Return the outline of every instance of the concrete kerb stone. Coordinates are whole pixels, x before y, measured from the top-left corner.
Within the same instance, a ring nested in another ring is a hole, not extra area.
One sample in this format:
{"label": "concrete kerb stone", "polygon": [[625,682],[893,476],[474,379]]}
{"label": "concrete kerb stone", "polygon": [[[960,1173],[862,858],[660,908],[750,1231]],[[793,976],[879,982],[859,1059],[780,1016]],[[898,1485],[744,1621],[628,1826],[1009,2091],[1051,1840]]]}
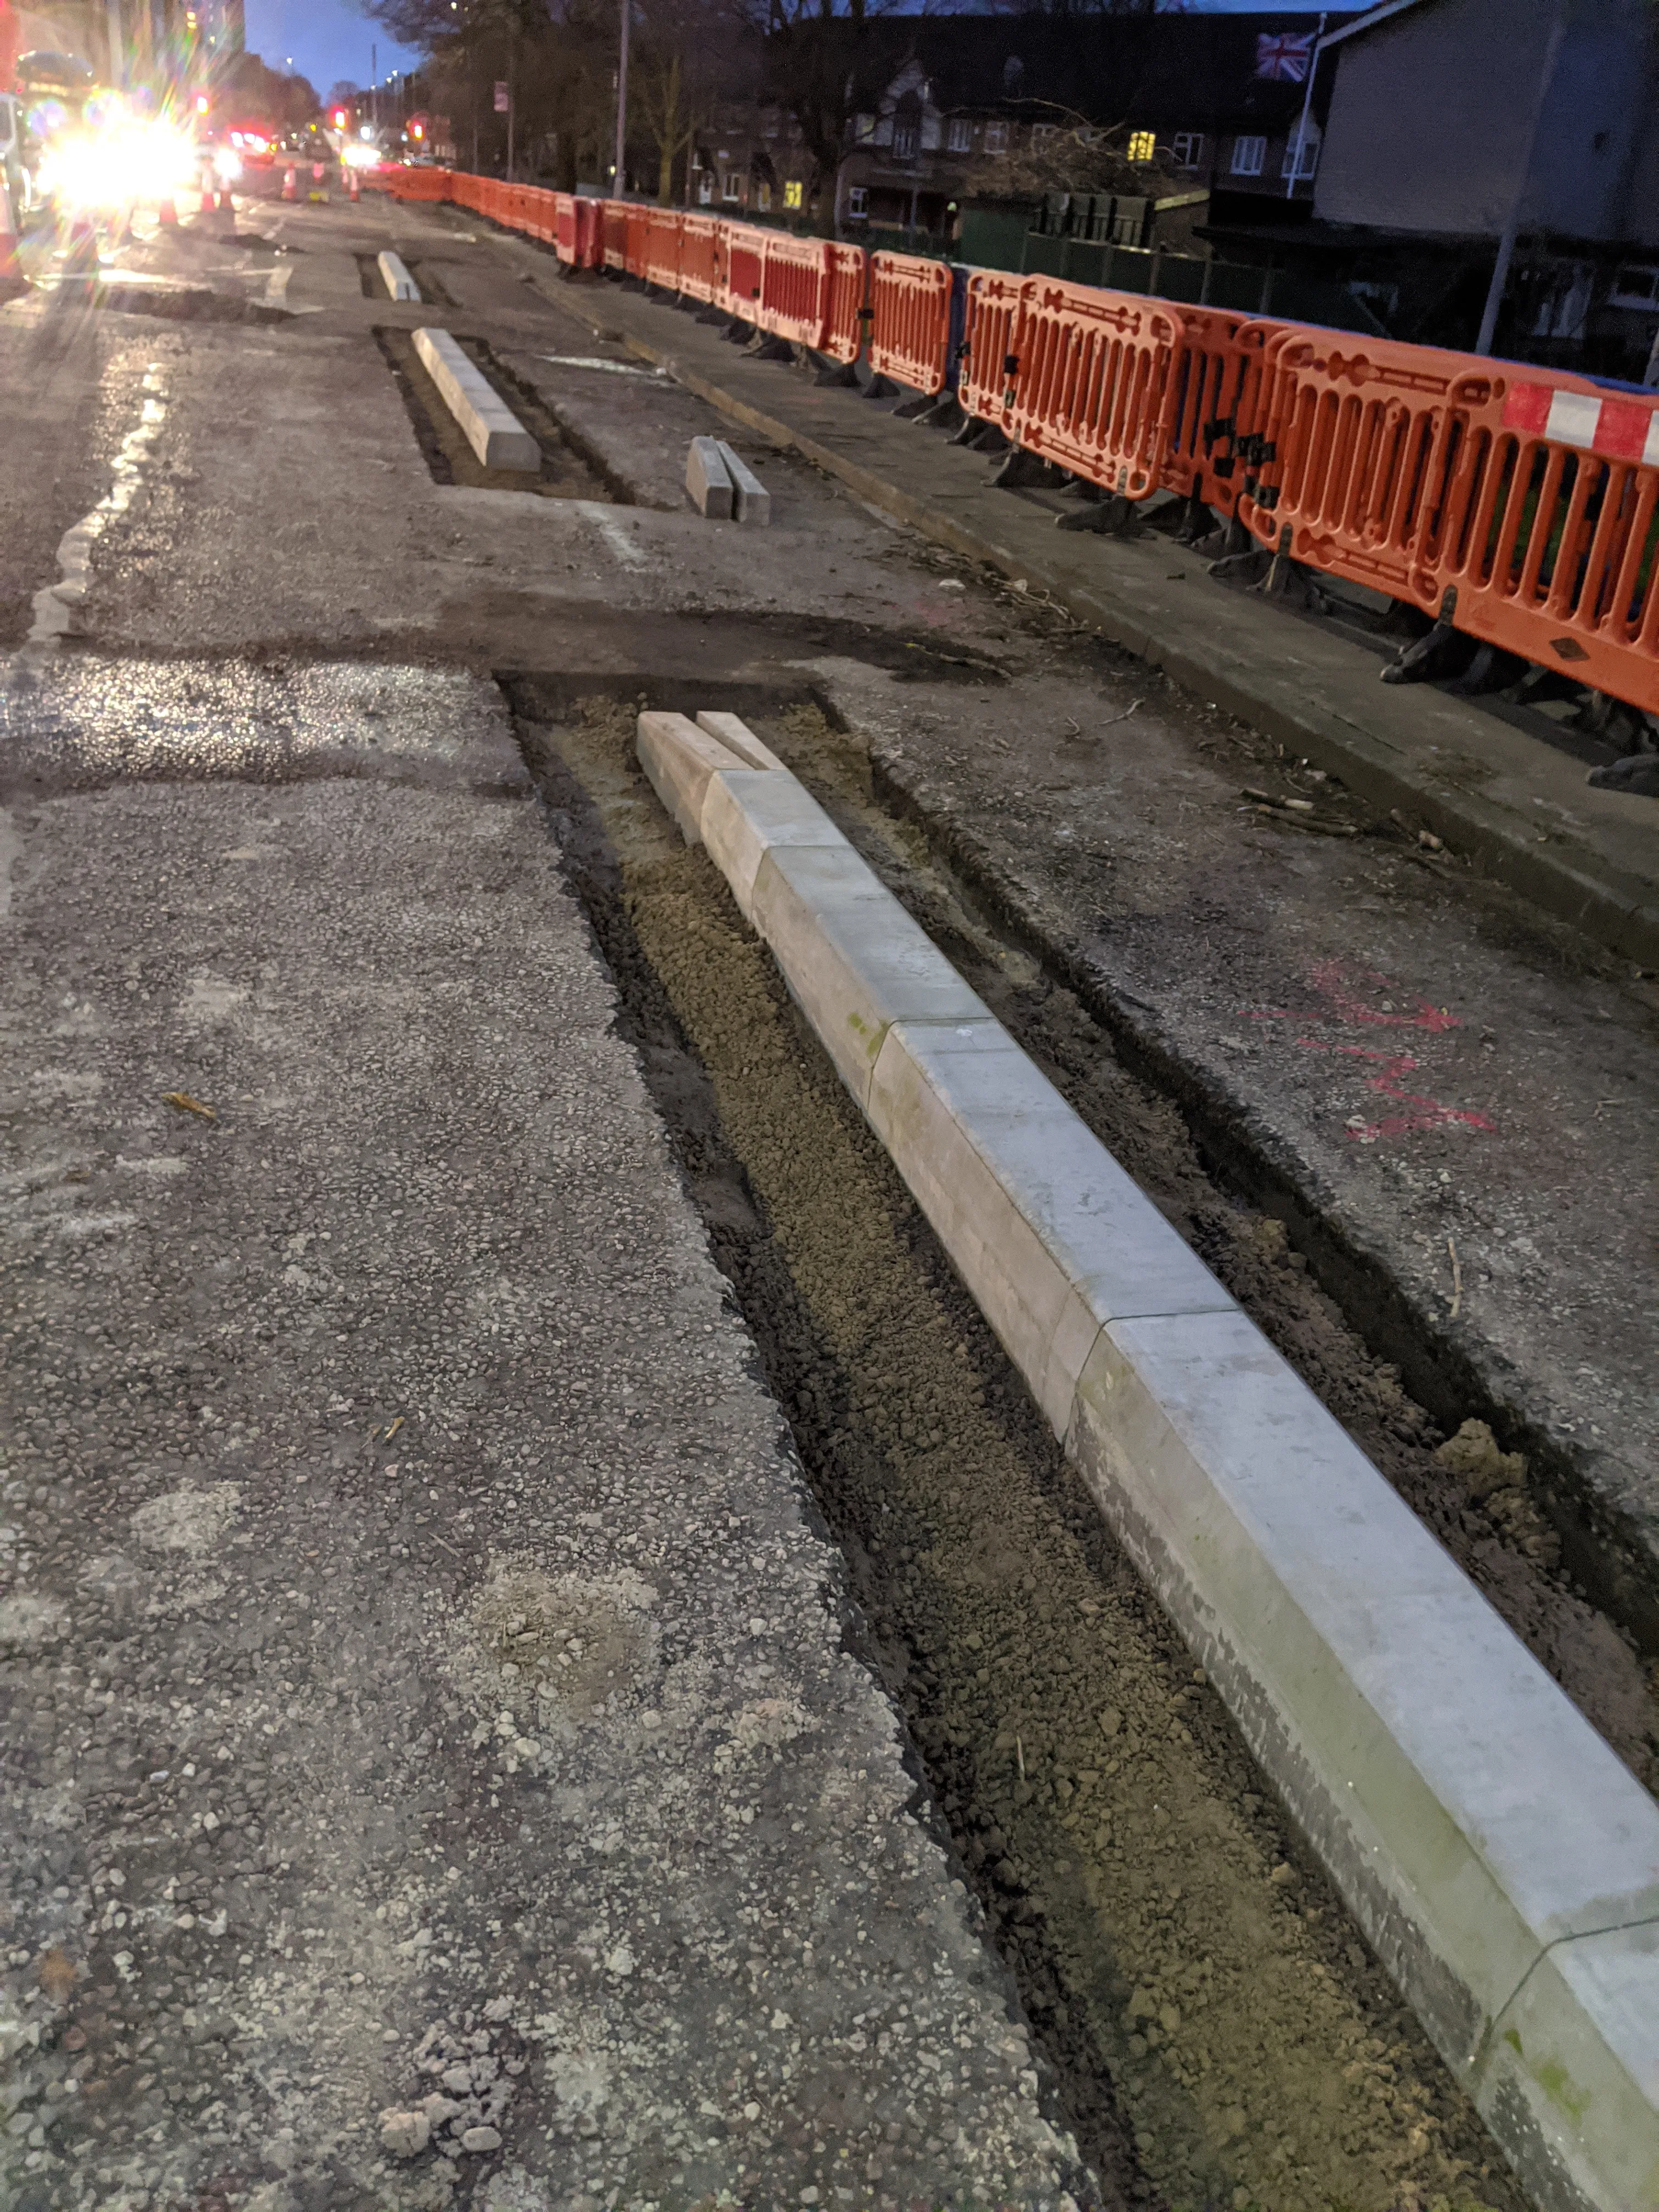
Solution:
{"label": "concrete kerb stone", "polygon": [[741,526],[767,526],[770,520],[770,495],[761,481],[726,441],[719,441],[719,450],[732,486],[734,517]]}
{"label": "concrete kerb stone", "polygon": [[949,1024],[903,1023],[890,1029],[878,1056],[866,1109],[871,1121],[1058,1434],[1065,1436],[1081,1373],[1105,1322],[1127,1316],[1235,1310],[1234,1301],[997,1021]]}
{"label": "concrete kerb stone", "polygon": [[415,349],[481,463],[489,469],[539,473],[542,457],[538,440],[526,429],[448,331],[424,326],[414,333]]}
{"label": "concrete kerb stone", "polygon": [[418,303],[422,302],[422,295],[415,280],[399,255],[388,249],[379,252],[376,266],[392,301]]}
{"label": "concrete kerb stone", "polygon": [[696,716],[697,726],[743,759],[750,768],[787,772],[781,763],[735,714],[705,710]]}
{"label": "concrete kerb stone", "polygon": [[691,440],[687,452],[686,489],[695,507],[708,519],[724,519],[732,515],[734,489],[718,441],[711,437],[697,437]]}
{"label": "concrete kerb stone", "polygon": [[1125,1544],[1182,1629],[1367,1935],[1541,2205],[1554,2212],[1659,2209],[1659,1809],[1343,1431],[1040,1074],[786,770],[738,768],[735,750],[702,781],[702,832],[771,949],[798,1000]]}
{"label": "concrete kerb stone", "polygon": [[701,842],[704,799],[710,777],[720,770],[738,769],[745,765],[741,758],[682,714],[649,711],[640,715],[636,728],[636,752],[648,780],[689,844]]}
{"label": "concrete kerb stone", "polygon": [[888,1031],[897,1021],[969,1024],[992,1020],[986,1006],[848,844],[834,847],[769,846],[753,884],[753,926],[773,952],[789,985],[861,1109],[867,1107],[871,1079]]}

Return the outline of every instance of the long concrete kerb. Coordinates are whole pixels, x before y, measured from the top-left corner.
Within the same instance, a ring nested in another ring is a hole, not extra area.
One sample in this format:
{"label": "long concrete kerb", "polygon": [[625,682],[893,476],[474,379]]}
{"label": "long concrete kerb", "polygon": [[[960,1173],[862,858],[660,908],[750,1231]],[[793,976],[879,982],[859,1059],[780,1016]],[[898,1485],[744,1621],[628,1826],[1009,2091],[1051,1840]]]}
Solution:
{"label": "long concrete kerb", "polygon": [[416,352],[481,463],[495,470],[539,473],[542,457],[538,440],[526,429],[449,331],[425,326],[413,333]]}
{"label": "long concrete kerb", "polygon": [[392,301],[418,303],[422,302],[422,295],[416,283],[400,256],[389,249],[380,252],[377,258],[378,270]]}
{"label": "long concrete kerb", "polygon": [[1552,2212],[1659,2212],[1659,1808],[1379,1474],[867,867],[804,787],[734,716],[647,714],[638,722],[641,763],[690,842],[702,842],[1116,1533],[1188,1638],[1352,1911],[1540,2204]]}

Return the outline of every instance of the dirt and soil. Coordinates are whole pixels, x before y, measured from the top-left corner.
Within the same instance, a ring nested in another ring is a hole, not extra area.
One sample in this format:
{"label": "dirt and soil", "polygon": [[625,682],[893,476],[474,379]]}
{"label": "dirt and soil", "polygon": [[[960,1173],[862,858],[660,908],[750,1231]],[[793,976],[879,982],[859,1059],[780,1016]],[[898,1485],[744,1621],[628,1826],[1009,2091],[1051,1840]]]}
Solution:
{"label": "dirt and soil", "polygon": [[[1102,1523],[878,1145],[852,1107],[705,854],[684,847],[633,762],[631,714],[607,701],[556,726],[533,720],[520,696],[520,737],[551,806],[568,866],[623,993],[627,1023],[716,1253],[759,1344],[825,1519],[844,1553],[884,1668],[922,1752],[941,1814],[1071,2102],[1068,2118],[1103,2180],[1176,2212],[1518,2206],[1519,2197],[1486,2132],[1309,1860],[1200,1672]],[[1274,1267],[1274,1240],[1240,1213],[1236,1243]],[[1145,1105],[1151,1143],[1161,1110]]]}

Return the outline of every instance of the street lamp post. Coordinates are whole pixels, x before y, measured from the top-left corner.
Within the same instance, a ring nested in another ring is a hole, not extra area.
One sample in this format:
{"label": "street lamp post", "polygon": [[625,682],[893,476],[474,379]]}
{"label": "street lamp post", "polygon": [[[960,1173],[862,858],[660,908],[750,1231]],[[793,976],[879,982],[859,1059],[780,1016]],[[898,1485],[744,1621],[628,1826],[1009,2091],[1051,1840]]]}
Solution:
{"label": "street lamp post", "polygon": [[615,152],[615,191],[618,198],[625,196],[625,152],[630,15],[630,0],[620,0],[619,57]]}

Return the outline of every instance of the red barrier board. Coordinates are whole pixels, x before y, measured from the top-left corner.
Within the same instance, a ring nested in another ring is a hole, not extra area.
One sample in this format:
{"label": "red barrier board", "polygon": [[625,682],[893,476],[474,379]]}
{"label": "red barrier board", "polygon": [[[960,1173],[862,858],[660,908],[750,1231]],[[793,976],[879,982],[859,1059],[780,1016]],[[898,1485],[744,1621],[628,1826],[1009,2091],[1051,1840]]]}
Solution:
{"label": "red barrier board", "polygon": [[1182,333],[1180,315],[1161,303],[1054,280],[1028,278],[1023,300],[1009,422],[1019,445],[1115,493],[1138,501],[1160,487],[1175,413],[1174,359]]}
{"label": "red barrier board", "polygon": [[870,359],[872,368],[930,396],[944,391],[948,371],[952,276],[948,264],[908,255],[879,252],[871,257],[871,308]]}

